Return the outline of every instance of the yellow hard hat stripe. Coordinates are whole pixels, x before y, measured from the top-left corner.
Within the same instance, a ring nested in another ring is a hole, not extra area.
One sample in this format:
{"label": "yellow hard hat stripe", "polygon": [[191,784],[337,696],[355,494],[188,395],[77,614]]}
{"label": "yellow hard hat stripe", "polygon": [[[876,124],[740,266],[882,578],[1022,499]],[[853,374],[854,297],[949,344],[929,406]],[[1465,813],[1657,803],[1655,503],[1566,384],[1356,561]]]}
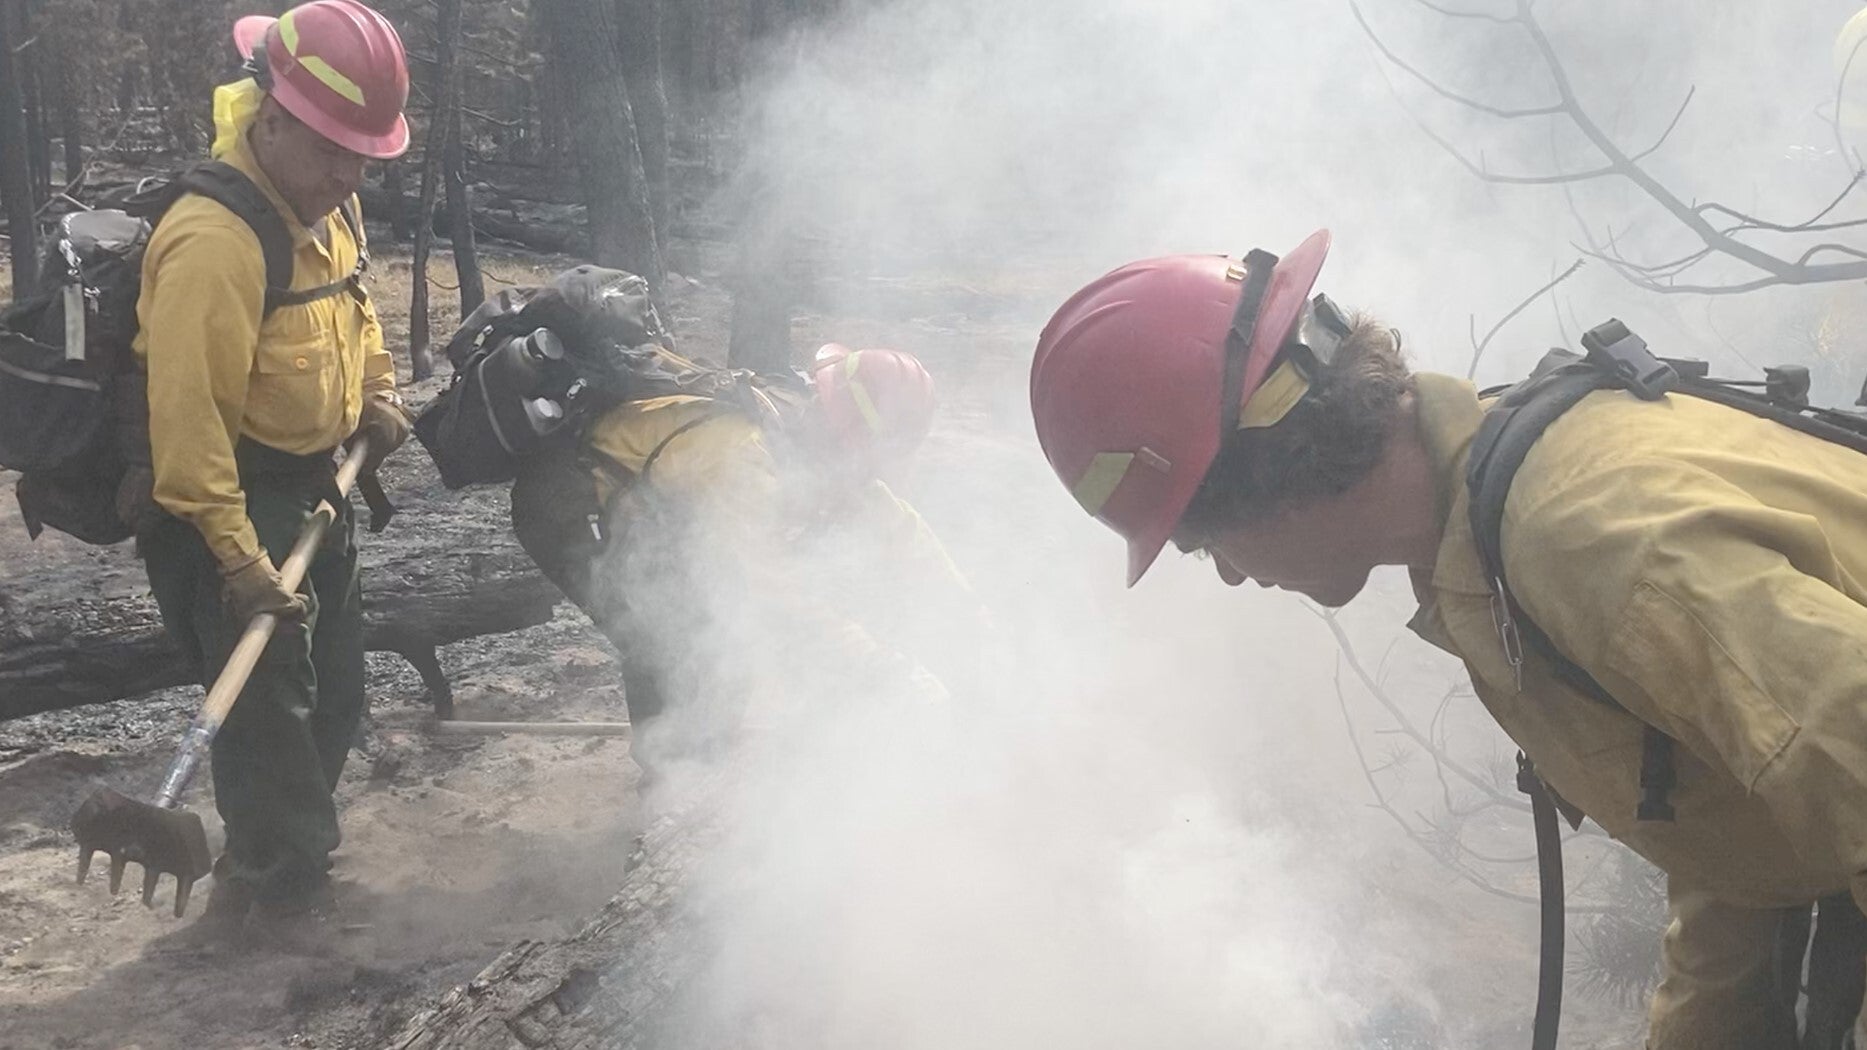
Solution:
{"label": "yellow hard hat stripe", "polygon": [[1097,515],[1120,484],[1135,458],[1135,453],[1120,453],[1104,452],[1096,455],[1072,488],[1072,495],[1091,516]]}
{"label": "yellow hard hat stripe", "polygon": [[365,95],[360,86],[320,57],[298,55],[299,36],[295,28],[295,9],[286,12],[277,22],[281,40],[287,52],[298,60],[299,65],[340,96],[358,106],[366,106]]}
{"label": "yellow hard hat stripe", "polygon": [[1310,381],[1292,361],[1284,360],[1248,399],[1240,413],[1238,429],[1268,428],[1283,420],[1294,406],[1301,401],[1310,388]]}
{"label": "yellow hard hat stripe", "polygon": [[857,376],[859,351],[850,354],[844,359],[843,366],[847,385],[858,410],[872,433],[879,433],[882,429],[880,415],[866,388]]}
{"label": "yellow hard hat stripe", "polygon": [[365,105],[365,97],[361,87],[317,56],[305,56],[299,60],[302,67],[339,95],[360,107]]}

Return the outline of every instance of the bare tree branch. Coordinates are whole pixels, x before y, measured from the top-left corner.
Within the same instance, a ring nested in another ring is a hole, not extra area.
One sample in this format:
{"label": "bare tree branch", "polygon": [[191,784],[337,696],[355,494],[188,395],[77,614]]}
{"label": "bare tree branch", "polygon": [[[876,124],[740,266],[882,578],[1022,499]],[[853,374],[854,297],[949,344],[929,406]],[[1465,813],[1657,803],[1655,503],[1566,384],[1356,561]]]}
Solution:
{"label": "bare tree branch", "polygon": [[[1373,31],[1355,0],[1350,0],[1349,5],[1357,22],[1373,44],[1389,62],[1410,75],[1422,85],[1442,97],[1475,110],[1506,119],[1518,119],[1539,116],[1559,115],[1564,111],[1558,103],[1538,107],[1510,109],[1494,106],[1451,91],[1402,59]],[[1450,17],[1462,17],[1444,10],[1422,0],[1415,1]],[[1493,19],[1508,22],[1508,19]]]}
{"label": "bare tree branch", "polygon": [[[1423,830],[1410,821],[1389,800],[1368,761],[1348,707],[1341,679],[1341,668],[1344,656],[1339,652],[1334,677],[1335,693],[1349,739],[1374,800],[1372,805],[1386,814],[1397,823],[1410,840],[1465,882],[1490,895],[1524,904],[1540,905],[1539,898],[1501,888],[1457,858],[1462,851],[1480,860],[1485,859],[1458,840],[1456,833],[1423,820],[1429,830]],[[1571,914],[1602,914],[1611,910],[1604,906],[1571,902],[1568,909]]]}
{"label": "bare tree branch", "polygon": [[[1467,371],[1467,379],[1473,378],[1483,354],[1491,341],[1506,324],[1544,295],[1548,293],[1583,267],[1583,259],[1577,259],[1563,272],[1539,288],[1509,311],[1490,328],[1482,340],[1473,340],[1474,353]],[[1475,314],[1471,322],[1475,327]]]}
{"label": "bare tree branch", "polygon": [[[1493,184],[1562,186],[1588,247],[1579,251],[1608,263],[1618,275],[1641,288],[1664,294],[1733,294],[1781,284],[1798,285],[1867,279],[1867,251],[1830,242],[1811,247],[1792,260],[1741,239],[1746,232],[1807,233],[1867,227],[1867,219],[1823,223],[1867,176],[1855,157],[1852,179],[1830,203],[1810,219],[1800,223],[1774,223],[1715,202],[1690,205],[1640,164],[1664,144],[1681,122],[1694,94],[1690,89],[1653,145],[1632,154],[1623,149],[1581,103],[1565,66],[1535,14],[1533,0],[1515,0],[1511,16],[1453,10],[1427,0],[1413,1],[1447,18],[1476,18],[1519,26],[1531,42],[1549,76],[1557,100],[1549,106],[1520,109],[1500,107],[1453,92],[1402,59],[1373,31],[1355,0],[1349,2],[1357,22],[1386,60],[1441,96],[1478,111],[1509,119],[1547,115],[1564,115],[1607,163],[1598,168],[1540,175],[1495,173],[1480,159],[1476,162],[1428,125],[1401,100],[1402,107],[1427,136],[1476,178]],[[1611,176],[1623,177],[1696,238],[1705,248],[1654,265],[1635,262],[1622,252],[1610,228],[1605,246],[1599,242],[1567,189],[1570,184]],[[1761,272],[1765,276],[1726,283],[1680,283],[1681,275],[1717,255],[1728,258]],[[1851,156],[1838,124],[1848,73],[1857,57],[1851,54],[1837,89],[1833,126],[1843,157]],[[1732,220],[1730,225],[1713,224],[1714,214]],[[1824,255],[1843,256],[1839,261],[1816,261]]]}
{"label": "bare tree branch", "polygon": [[1459,11],[1446,8],[1427,0],[1413,0],[1419,5],[1446,17],[1484,20],[1502,24],[1510,24],[1515,21],[1514,17],[1498,15],[1486,12]]}
{"label": "bare tree branch", "polygon": [[1379,684],[1370,676],[1360,660],[1353,644],[1333,613],[1304,605],[1308,610],[1324,622],[1336,640],[1340,654],[1360,682],[1395,721],[1400,732],[1412,739],[1459,778],[1502,807],[1519,812],[1529,812],[1531,808],[1528,802],[1513,797],[1499,790],[1495,784],[1444,754],[1419,730]]}

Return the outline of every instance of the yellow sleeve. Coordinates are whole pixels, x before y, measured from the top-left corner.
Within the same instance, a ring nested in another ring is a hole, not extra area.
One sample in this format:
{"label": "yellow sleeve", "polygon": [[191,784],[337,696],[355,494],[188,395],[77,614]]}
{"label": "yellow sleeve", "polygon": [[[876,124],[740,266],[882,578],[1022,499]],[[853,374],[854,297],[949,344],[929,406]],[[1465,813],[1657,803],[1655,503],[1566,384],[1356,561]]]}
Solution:
{"label": "yellow sleeve", "polygon": [[957,597],[962,596],[966,601],[975,603],[970,582],[958,567],[943,543],[916,508],[896,495],[883,482],[877,481],[868,486],[869,499],[884,522],[884,531],[894,542],[892,546],[903,567],[922,582],[938,585]]}
{"label": "yellow sleeve", "polygon": [[1642,460],[1604,471],[1564,490],[1564,499],[1526,537],[1544,559],[1588,565],[1588,572],[1524,572],[1510,563],[1511,584],[1529,615],[1634,714],[1656,726],[1708,763],[1720,766],[1767,805],[1805,866],[1847,874],[1857,901],[1867,907],[1867,610],[1840,589],[1847,576],[1818,521],[1805,514],[1769,506],[1709,470],[1666,460]]}
{"label": "yellow sleeve", "polygon": [[1776,1033],[1770,1032],[1775,938],[1782,921],[1779,911],[1735,908],[1669,880],[1669,923],[1662,942],[1662,979],[1650,1003],[1648,1050],[1743,1050],[1774,1045]]}
{"label": "yellow sleeve", "polygon": [[995,650],[997,639],[991,616],[939,537],[916,508],[893,493],[885,484],[877,480],[866,488],[871,513],[864,519],[884,542],[880,551],[888,561],[883,567],[900,593],[916,596],[915,602],[895,602],[884,623],[872,624],[882,635],[919,659],[954,691],[972,700],[983,696],[995,671],[990,665],[1004,658]]}
{"label": "yellow sleeve", "polygon": [[193,202],[184,199],[155,230],[143,259],[143,283],[138,312],[147,369],[154,498],[164,509],[196,527],[222,565],[250,557],[260,546],[248,517],[234,456],[256,350],[264,296],[264,262],[256,236],[241,223],[183,209]]}

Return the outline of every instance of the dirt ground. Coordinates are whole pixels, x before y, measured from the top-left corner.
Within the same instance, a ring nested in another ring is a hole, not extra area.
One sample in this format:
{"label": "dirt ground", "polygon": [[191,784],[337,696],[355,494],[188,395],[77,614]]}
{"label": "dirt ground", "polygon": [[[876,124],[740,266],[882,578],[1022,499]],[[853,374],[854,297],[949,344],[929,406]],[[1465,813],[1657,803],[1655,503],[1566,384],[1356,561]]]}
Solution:
{"label": "dirt ground", "polygon": [[[78,802],[98,783],[143,790],[156,783],[200,694],[195,688],[0,724],[0,1050],[105,1048],[370,1047],[516,940],[566,935],[610,895],[623,873],[641,815],[625,741],[527,737],[445,740],[423,730],[428,702],[418,676],[394,654],[370,654],[372,711],[338,793],[345,836],[336,872],[362,917],[313,954],[243,949],[206,943],[164,910],[145,910],[131,887],[113,898],[100,883],[74,884],[76,849],[65,827]],[[943,378],[942,431],[929,446],[935,470],[965,454],[1020,411],[1029,334],[1041,323],[1004,292],[948,282],[934,289],[875,279],[842,314],[801,318],[798,346],[835,338],[861,345],[912,345]],[[1486,1046],[1526,1043],[1534,919],[1521,908],[1453,887],[1428,860],[1397,843],[1381,891],[1366,902],[1369,934],[1390,941],[1420,938],[1407,979],[1439,989],[1440,1006]],[[626,717],[613,653],[576,610],[561,604],[552,622],[530,630],[455,644],[440,653],[464,717],[517,720],[620,720]],[[664,305],[685,350],[706,356],[724,346],[728,301],[720,286],[718,250],[686,245],[677,257],[691,273],[674,280]],[[406,255],[379,247],[378,300],[392,347],[405,346],[410,271]],[[1582,1006],[1566,1045],[1622,1050],[1630,1013]],[[482,259],[490,276],[518,283],[549,275],[563,260],[493,249]],[[0,587],[10,561],[34,557],[11,499],[0,499]],[[1452,1045],[1401,1016],[1368,1046],[1391,1050]],[[436,333],[452,330],[451,263],[444,254],[434,262]],[[392,485],[432,483],[432,469],[413,446],[388,468]],[[487,529],[506,529],[505,495],[497,489],[468,497],[483,506]],[[208,777],[202,775],[189,802],[218,836]],[[964,547],[968,520],[929,514]],[[444,375],[413,391],[419,401],[446,381]],[[397,543],[397,527],[365,543]],[[101,555],[123,561],[135,578],[126,548]]]}

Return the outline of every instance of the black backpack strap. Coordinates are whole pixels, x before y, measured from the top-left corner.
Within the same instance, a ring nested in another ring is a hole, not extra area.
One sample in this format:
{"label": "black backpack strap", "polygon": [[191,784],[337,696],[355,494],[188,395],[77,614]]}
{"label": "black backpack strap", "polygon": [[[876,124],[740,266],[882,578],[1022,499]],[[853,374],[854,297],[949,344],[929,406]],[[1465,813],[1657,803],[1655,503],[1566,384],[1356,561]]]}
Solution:
{"label": "black backpack strap", "polygon": [[[1576,358],[1557,352],[1546,359],[1538,374],[1508,390],[1485,415],[1474,439],[1467,470],[1470,521],[1480,560],[1492,593],[1493,619],[1520,688],[1525,639],[1542,652],[1554,653],[1553,643],[1524,615],[1506,585],[1501,533],[1507,497],[1514,478],[1531,448],[1551,423],[1589,394],[1613,386],[1610,378]],[[1601,700],[1607,695],[1577,666],[1587,691]],[[1568,662],[1556,654],[1559,671]]]}
{"label": "black backpack strap", "polygon": [[236,168],[222,161],[203,161],[183,171],[174,181],[178,192],[193,192],[221,204],[247,224],[259,241],[265,266],[265,287],[262,318],[282,307],[302,305],[348,291],[362,299],[361,281],[368,264],[367,242],[352,199],[345,201],[338,210],[358,246],[358,260],[351,274],[341,280],[311,289],[293,290],[294,267],[294,246],[288,226],[271,201],[253,181]]}
{"label": "black backpack strap", "polygon": [[[1649,401],[1664,395],[1678,379],[1669,366],[1647,355],[1663,372],[1640,358],[1646,346],[1615,321],[1585,335],[1586,360],[1557,350],[1547,357],[1532,377],[1505,392],[1486,414],[1475,437],[1467,469],[1471,528],[1490,589],[1494,624],[1520,688],[1525,644],[1550,661],[1559,677],[1572,687],[1615,710],[1626,710],[1586,669],[1567,657],[1524,612],[1510,590],[1505,575],[1501,533],[1506,500],[1514,477],[1533,445],[1554,420],[1596,390],[1624,388]],[[1637,818],[1644,821],[1669,821],[1674,818],[1669,798],[1675,779],[1671,739],[1649,724],[1644,731]]]}
{"label": "black backpack strap", "polygon": [[735,413],[730,407],[703,414],[680,425],[663,438],[650,452],[645,459],[639,475],[640,479],[646,481],[653,467],[663,453],[674,441],[690,431],[713,421]]}
{"label": "black backpack strap", "polygon": [[350,233],[357,248],[357,259],[351,273],[337,281],[309,289],[297,290],[278,290],[268,286],[268,311],[284,306],[302,305],[347,292],[360,302],[367,298],[362,281],[370,263],[364,229],[355,208],[354,197],[341,203],[338,212]]}
{"label": "black backpack strap", "polygon": [[191,166],[177,177],[176,184],[182,191],[196,193],[222,205],[247,224],[259,241],[265,265],[265,297],[262,316],[268,315],[281,304],[274,297],[289,294],[294,272],[294,248],[288,226],[268,197],[253,181],[233,166],[220,161],[206,161]]}

